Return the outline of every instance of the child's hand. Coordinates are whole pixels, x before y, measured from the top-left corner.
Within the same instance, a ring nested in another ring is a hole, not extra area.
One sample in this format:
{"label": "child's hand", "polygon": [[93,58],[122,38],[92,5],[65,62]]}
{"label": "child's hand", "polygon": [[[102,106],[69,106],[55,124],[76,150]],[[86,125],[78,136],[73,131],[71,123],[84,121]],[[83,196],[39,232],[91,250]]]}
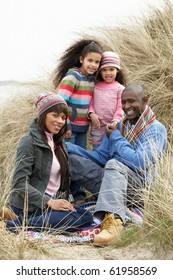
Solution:
{"label": "child's hand", "polygon": [[116,128],[117,130],[118,122],[119,121],[114,120],[116,121],[111,122],[111,126],[112,128]]}
{"label": "child's hand", "polygon": [[96,129],[100,128],[100,120],[103,118],[100,118],[97,114],[93,113],[91,113],[90,116],[92,122],[95,128],[98,128]]}

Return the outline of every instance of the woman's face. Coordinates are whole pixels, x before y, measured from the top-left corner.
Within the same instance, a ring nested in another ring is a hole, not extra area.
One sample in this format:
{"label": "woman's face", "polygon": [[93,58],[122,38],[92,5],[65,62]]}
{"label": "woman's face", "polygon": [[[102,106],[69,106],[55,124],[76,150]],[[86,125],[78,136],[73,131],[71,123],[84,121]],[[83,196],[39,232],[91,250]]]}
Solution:
{"label": "woman's face", "polygon": [[52,134],[57,134],[65,124],[66,123],[66,119],[67,119],[66,115],[62,112],[58,114],[57,112],[50,112],[46,114],[45,124],[47,131],[48,132]]}

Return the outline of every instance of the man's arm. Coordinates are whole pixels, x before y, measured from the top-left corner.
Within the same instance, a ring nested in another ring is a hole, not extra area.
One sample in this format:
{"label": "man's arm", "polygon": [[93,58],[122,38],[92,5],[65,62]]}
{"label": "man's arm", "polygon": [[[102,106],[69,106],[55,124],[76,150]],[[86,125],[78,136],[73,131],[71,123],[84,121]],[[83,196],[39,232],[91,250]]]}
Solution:
{"label": "man's arm", "polygon": [[164,126],[159,122],[155,122],[146,129],[137,139],[133,144],[129,143],[126,138],[122,136],[119,130],[112,131],[109,138],[111,143],[110,152],[111,150],[111,155],[131,168],[136,171],[139,171],[148,169],[150,164],[155,164],[157,160],[159,160],[166,148],[167,136],[166,130]]}

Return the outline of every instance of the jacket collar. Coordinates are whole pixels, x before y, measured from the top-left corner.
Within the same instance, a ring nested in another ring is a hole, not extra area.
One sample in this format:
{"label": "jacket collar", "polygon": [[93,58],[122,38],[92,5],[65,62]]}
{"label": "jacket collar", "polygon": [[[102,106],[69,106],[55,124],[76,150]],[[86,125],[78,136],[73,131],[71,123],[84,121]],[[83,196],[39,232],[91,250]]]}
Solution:
{"label": "jacket collar", "polygon": [[34,140],[34,144],[44,147],[49,148],[48,145],[46,145],[43,139],[43,137],[39,131],[38,128],[37,124],[37,120],[36,118],[31,122],[29,130]]}

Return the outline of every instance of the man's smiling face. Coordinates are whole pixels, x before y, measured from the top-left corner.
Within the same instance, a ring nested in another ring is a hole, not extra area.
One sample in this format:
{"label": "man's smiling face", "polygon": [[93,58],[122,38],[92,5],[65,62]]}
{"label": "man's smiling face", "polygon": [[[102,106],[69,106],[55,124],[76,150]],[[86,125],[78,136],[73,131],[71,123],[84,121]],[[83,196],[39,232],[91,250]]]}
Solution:
{"label": "man's smiling face", "polygon": [[135,124],[145,109],[146,108],[147,98],[138,93],[137,91],[130,89],[127,90],[125,89],[122,95],[122,107],[126,115],[126,116],[132,124]]}

